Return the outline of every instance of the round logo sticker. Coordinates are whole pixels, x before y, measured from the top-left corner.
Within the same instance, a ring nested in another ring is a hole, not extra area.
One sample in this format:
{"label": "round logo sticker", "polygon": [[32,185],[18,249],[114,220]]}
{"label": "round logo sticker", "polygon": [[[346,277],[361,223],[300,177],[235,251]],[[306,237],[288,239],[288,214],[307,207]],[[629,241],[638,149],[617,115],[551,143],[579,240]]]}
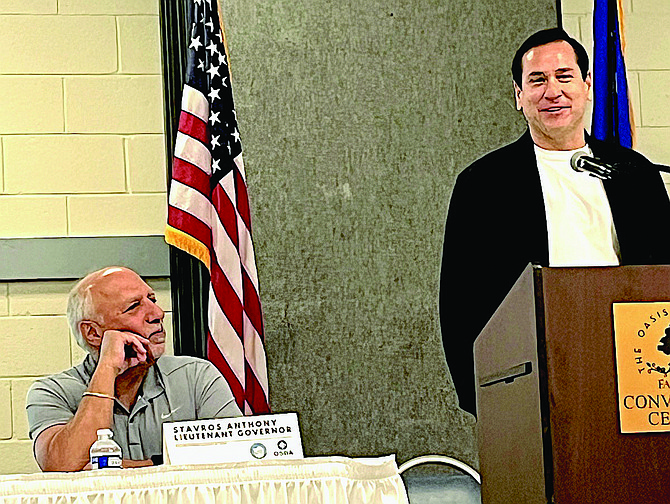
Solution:
{"label": "round logo sticker", "polygon": [[265,457],[267,453],[267,449],[266,448],[263,444],[259,443],[255,443],[250,447],[250,452],[253,457],[257,459],[261,459]]}

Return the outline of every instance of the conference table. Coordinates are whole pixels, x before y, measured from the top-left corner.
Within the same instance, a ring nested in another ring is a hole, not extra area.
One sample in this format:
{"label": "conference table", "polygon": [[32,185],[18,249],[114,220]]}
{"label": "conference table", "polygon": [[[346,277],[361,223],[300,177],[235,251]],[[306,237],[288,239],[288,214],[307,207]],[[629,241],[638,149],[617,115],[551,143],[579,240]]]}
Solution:
{"label": "conference table", "polygon": [[124,504],[169,503],[302,504],[333,503],[408,504],[407,492],[398,471],[394,456],[374,458],[351,458],[332,456],[288,460],[284,459],[207,465],[169,465],[130,469],[112,469],[71,473],[46,473],[0,476],[0,504],[50,504],[85,503],[90,504],[117,503]]}

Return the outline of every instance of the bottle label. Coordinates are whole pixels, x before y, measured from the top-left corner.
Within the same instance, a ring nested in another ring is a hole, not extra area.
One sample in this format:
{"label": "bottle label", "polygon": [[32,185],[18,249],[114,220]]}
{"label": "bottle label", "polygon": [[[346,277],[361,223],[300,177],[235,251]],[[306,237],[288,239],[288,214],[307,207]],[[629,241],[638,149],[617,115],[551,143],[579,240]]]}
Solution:
{"label": "bottle label", "polygon": [[115,468],[122,468],[122,461],[120,457],[116,456],[108,456],[93,456],[91,459],[91,463],[92,469]]}

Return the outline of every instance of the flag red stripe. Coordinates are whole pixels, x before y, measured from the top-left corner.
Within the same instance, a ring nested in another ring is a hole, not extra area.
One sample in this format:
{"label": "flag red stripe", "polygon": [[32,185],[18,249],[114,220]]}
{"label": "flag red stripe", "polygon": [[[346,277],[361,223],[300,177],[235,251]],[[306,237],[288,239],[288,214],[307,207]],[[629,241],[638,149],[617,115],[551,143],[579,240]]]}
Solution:
{"label": "flag red stripe", "polygon": [[263,341],[263,329],[261,308],[259,296],[251,280],[246,271],[243,268],[243,285],[244,307],[248,317],[254,327]]}
{"label": "flag red stripe", "polygon": [[205,197],[209,197],[210,189],[210,180],[208,175],[196,166],[182,159],[175,157],[173,162],[172,175],[173,179],[183,183],[203,194]]}
{"label": "flag red stripe", "polygon": [[207,333],[207,359],[211,362],[219,369],[228,383],[235,398],[237,404],[241,411],[244,411],[244,398],[245,392],[237,377],[228,364],[209,331]]}
{"label": "flag red stripe", "polygon": [[213,259],[211,269],[211,283],[217,302],[233,328],[241,339],[244,331],[243,326],[243,307],[235,291],[229,282],[227,277],[221,269],[217,261]]}
{"label": "flag red stripe", "polygon": [[245,381],[246,399],[251,408],[252,412],[256,415],[270,412],[266,395],[252,368],[246,360],[245,362]]}
{"label": "flag red stripe", "polygon": [[194,216],[176,207],[170,206],[168,208],[168,224],[172,227],[179,230],[188,230],[187,234],[189,234],[202,243],[211,250],[211,230],[207,225]]}
{"label": "flag red stripe", "polygon": [[209,141],[207,131],[207,123],[202,121],[201,119],[186,111],[183,109],[180,115],[179,131],[198,140],[202,143],[207,145]]}
{"label": "flag red stripe", "polygon": [[213,189],[211,199],[223,226],[237,250],[239,247],[239,240],[237,224],[237,213],[233,204],[223,188],[219,184]]}
{"label": "flag red stripe", "polygon": [[236,195],[236,208],[250,233],[251,231],[251,222],[249,204],[247,189],[243,178],[238,170],[234,168]]}

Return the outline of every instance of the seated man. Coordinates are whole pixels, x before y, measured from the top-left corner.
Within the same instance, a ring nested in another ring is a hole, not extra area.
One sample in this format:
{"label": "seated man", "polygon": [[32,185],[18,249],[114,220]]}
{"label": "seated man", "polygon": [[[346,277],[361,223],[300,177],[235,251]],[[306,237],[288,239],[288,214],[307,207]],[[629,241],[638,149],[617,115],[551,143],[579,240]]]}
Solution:
{"label": "seated man", "polygon": [[97,429],[113,429],[115,441],[121,446],[125,467],[150,465],[162,456],[162,422],[241,416],[228,385],[217,369],[207,361],[191,357],[162,356],[165,350],[164,311],[157,305],[154,291],[132,270],[120,267],[108,267],[90,274],[77,283],[70,293],[67,311],[69,323],[79,345],[89,353],[81,364],[61,373],[36,381],[28,393],[26,409],[37,462],[43,471],[75,471],[83,469],[89,461],[89,449],[97,438]]}

